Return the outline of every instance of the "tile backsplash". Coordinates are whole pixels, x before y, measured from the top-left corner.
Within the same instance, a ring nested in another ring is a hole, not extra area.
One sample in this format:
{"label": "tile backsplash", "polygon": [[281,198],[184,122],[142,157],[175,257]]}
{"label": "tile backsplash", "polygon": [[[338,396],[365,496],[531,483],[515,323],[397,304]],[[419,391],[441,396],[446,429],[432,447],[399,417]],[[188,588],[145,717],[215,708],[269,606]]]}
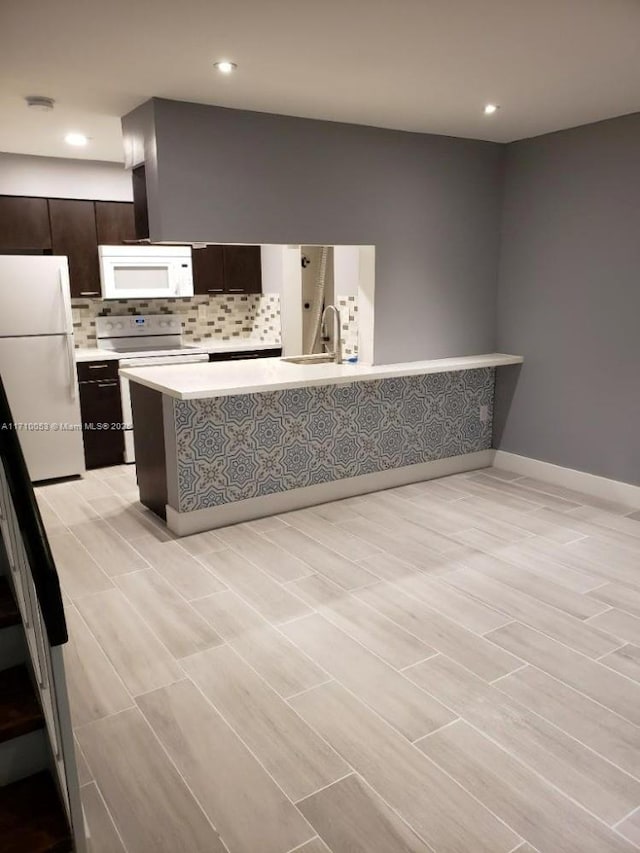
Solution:
{"label": "tile backsplash", "polygon": [[278,294],[225,294],[225,295],[145,300],[98,300],[77,298],[71,299],[75,345],[79,348],[96,347],[96,317],[144,314],[172,314],[181,316],[183,336],[193,342],[214,338],[222,341],[238,339],[247,339],[279,345],[281,341],[280,298]]}
{"label": "tile backsplash", "polygon": [[345,296],[335,295],[336,304],[340,312],[341,326],[341,342],[344,357],[358,356],[358,312],[357,297],[353,295]]}
{"label": "tile backsplash", "polygon": [[177,509],[184,513],[276,493],[484,450],[491,447],[495,368],[389,378],[195,400],[172,400],[176,440]]}

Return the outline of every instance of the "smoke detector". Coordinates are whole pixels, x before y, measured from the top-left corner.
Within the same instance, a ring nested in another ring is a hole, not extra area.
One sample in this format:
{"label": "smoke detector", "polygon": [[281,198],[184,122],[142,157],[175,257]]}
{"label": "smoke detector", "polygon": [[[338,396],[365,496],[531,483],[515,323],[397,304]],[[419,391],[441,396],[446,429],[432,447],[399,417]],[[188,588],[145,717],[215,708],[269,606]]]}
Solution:
{"label": "smoke detector", "polygon": [[49,97],[36,95],[34,96],[27,96],[25,100],[29,108],[40,111],[50,111],[54,109],[54,99]]}

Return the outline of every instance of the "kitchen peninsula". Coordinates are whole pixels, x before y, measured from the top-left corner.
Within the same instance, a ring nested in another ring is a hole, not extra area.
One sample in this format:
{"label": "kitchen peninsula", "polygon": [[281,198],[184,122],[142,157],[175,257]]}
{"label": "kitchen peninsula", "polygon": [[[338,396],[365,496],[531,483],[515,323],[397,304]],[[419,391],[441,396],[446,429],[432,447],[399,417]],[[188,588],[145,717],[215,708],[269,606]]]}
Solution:
{"label": "kitchen peninsula", "polygon": [[174,533],[183,535],[371,491],[490,465],[495,369],[522,363],[522,356],[490,354],[376,366],[331,363],[308,365],[288,363],[276,358],[220,364],[210,363],[123,369],[121,373],[131,384],[138,481],[141,502],[163,518]]}

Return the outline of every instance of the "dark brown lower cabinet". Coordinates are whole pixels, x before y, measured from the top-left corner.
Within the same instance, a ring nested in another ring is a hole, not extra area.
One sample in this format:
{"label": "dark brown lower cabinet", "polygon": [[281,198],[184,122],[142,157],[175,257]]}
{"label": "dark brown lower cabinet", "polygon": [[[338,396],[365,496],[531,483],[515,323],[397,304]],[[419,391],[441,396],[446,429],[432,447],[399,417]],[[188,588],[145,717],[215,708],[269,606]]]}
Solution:
{"label": "dark brown lower cabinet", "polygon": [[86,468],[90,469],[120,464],[124,462],[124,439],[122,427],[122,411],[119,380],[112,378],[106,378],[101,380],[91,381],[79,381],[80,405],[83,424],[83,436]]}
{"label": "dark brown lower cabinet", "polygon": [[279,357],[282,355],[282,349],[278,347],[269,349],[245,351],[228,352],[224,353],[209,353],[209,361],[213,362],[238,360]]}
{"label": "dark brown lower cabinet", "polygon": [[166,521],[166,507],[168,500],[168,493],[162,394],[158,391],[146,387],[135,382],[129,382],[133,418],[136,425],[134,437],[137,479],[141,503]]}

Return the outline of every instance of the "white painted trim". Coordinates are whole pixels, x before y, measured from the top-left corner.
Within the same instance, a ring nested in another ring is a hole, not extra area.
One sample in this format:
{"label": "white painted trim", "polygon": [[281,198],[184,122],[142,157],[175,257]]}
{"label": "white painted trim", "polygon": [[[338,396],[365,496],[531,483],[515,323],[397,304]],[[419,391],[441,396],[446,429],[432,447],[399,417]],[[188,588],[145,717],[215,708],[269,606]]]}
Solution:
{"label": "white painted trim", "polygon": [[522,475],[544,480],[550,483],[572,489],[596,497],[621,503],[640,508],[640,486],[595,475],[574,469],[559,466],[554,464],[504,451],[497,450],[495,454],[494,466]]}
{"label": "white painted trim", "polygon": [[56,773],[63,795],[63,801],[66,808],[73,838],[73,853],[89,853],[86,831],[86,825],[81,798],[75,748],[62,646],[53,646],[49,648],[49,666],[50,683],[55,687],[51,694],[53,712],[58,723],[56,735],[59,739],[59,754],[56,755],[55,744],[52,743],[53,761]]}
{"label": "white painted trim", "polygon": [[319,504],[426,480],[443,477],[453,474],[492,466],[495,450],[484,450],[476,452],[353,477],[258,497],[214,507],[181,513],[170,506],[166,505],[166,519],[168,528],[180,537],[199,532]]}
{"label": "white painted trim", "polygon": [[375,246],[360,246],[359,251],[359,258],[358,267],[359,275],[357,292],[358,318],[358,355],[359,363],[365,365],[374,365],[374,361],[375,287]]}
{"label": "white painted trim", "polygon": [[288,356],[301,354],[303,350],[302,339],[303,320],[302,315],[302,282],[301,247],[297,245],[263,247],[262,251],[279,251],[281,255],[280,314],[281,336],[283,355]]}

